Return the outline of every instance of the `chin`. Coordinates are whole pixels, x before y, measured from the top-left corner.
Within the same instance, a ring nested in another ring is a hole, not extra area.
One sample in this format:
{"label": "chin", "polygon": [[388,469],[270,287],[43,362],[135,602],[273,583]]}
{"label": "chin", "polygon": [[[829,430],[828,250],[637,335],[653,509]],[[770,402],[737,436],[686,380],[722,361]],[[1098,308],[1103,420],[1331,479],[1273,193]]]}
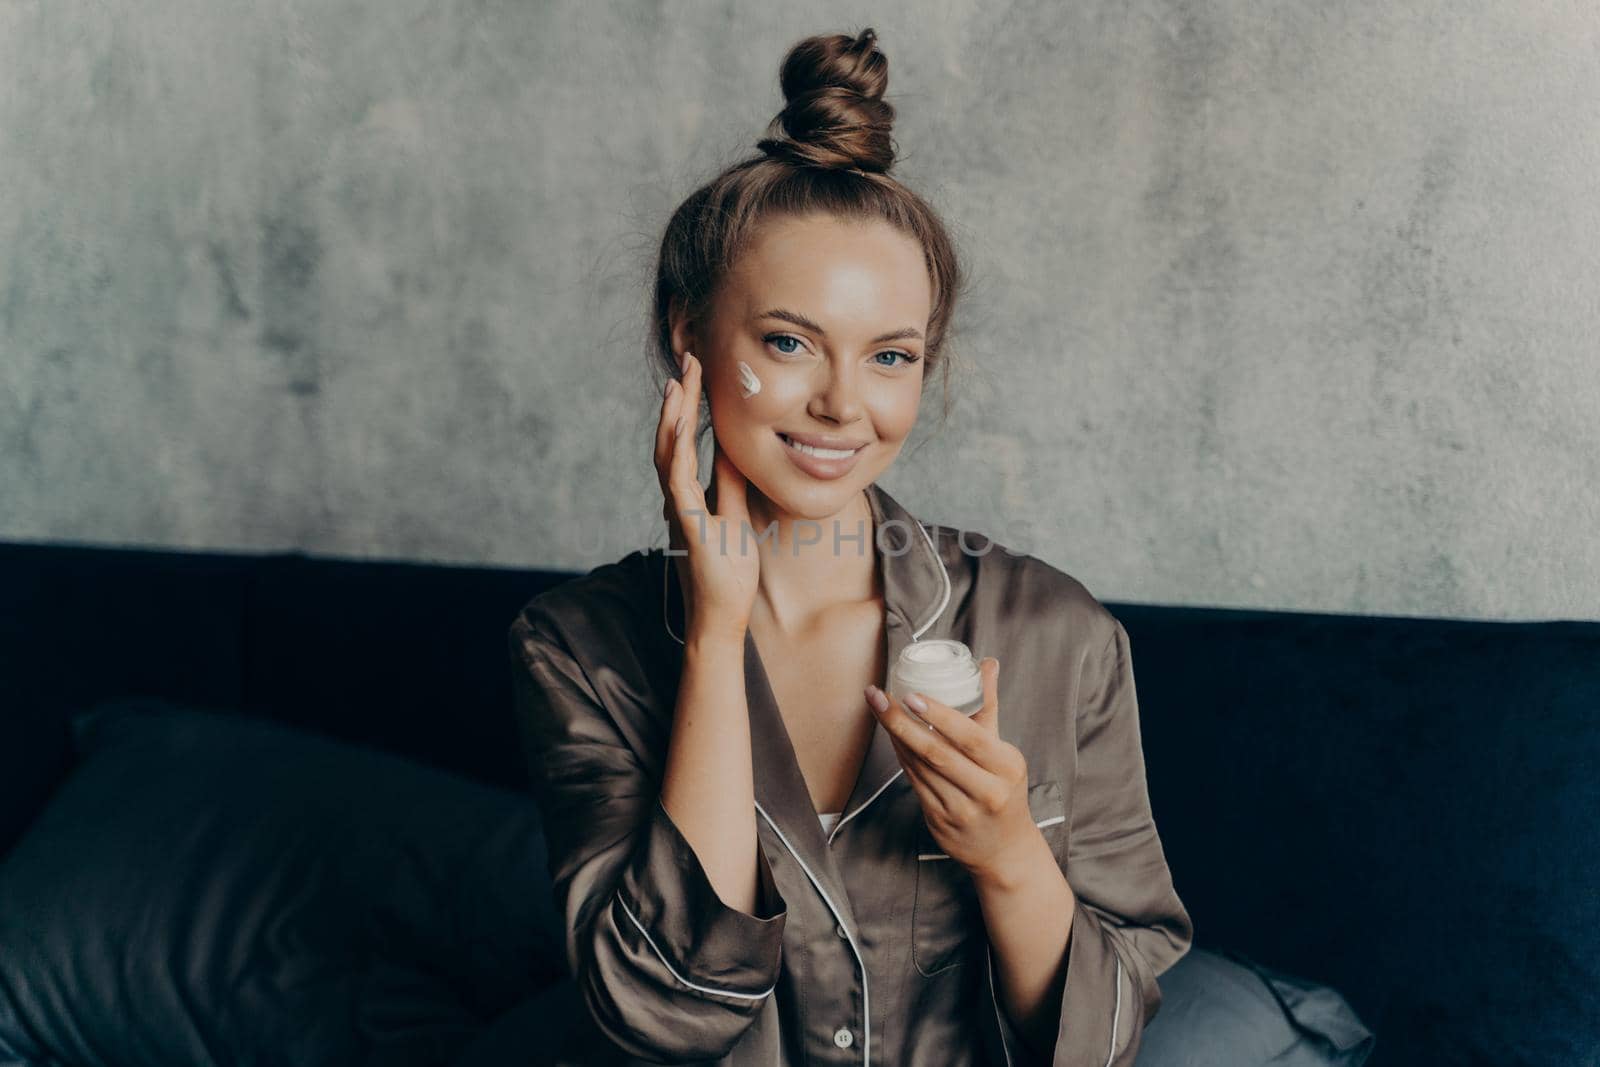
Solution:
{"label": "chin", "polygon": [[[880,440],[869,446],[846,473],[832,478],[815,476],[794,463],[775,431],[767,430],[762,436],[771,436],[771,446],[744,438],[743,443],[753,446],[749,466],[735,461],[750,482],[752,488],[763,496],[779,511],[796,518],[825,522],[838,514],[879,475],[884,467],[885,443]],[[887,453],[891,459],[898,449],[889,449]]]}
{"label": "chin", "polygon": [[789,465],[786,457],[778,457],[784,465],[762,480],[760,490],[774,506],[793,517],[823,522],[834,517],[874,480],[877,474],[876,467],[870,469],[861,464],[844,476],[833,479],[815,479]]}
{"label": "chin", "polygon": [[861,492],[870,480],[852,476],[823,483],[810,482],[802,476],[798,478],[786,477],[776,493],[768,494],[768,499],[785,512],[795,517],[821,522],[830,519],[841,511],[857,493]]}

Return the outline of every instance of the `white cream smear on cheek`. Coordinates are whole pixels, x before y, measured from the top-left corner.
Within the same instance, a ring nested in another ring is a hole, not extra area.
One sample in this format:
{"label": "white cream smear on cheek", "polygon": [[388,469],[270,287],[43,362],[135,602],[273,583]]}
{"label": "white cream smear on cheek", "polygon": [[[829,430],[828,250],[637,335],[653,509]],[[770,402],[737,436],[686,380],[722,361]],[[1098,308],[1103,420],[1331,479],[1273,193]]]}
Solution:
{"label": "white cream smear on cheek", "polygon": [[761,382],[750,367],[744,361],[737,361],[737,368],[740,381],[740,393],[743,398],[748,399],[757,394],[761,388]]}

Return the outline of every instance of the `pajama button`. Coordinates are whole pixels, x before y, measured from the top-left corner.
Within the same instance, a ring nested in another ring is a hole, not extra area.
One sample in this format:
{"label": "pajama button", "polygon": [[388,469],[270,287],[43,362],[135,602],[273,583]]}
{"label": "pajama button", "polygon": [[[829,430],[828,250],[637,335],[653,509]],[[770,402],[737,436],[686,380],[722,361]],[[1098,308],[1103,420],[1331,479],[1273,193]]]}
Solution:
{"label": "pajama button", "polygon": [[849,1029],[842,1027],[835,1032],[834,1037],[835,1044],[841,1048],[847,1048],[851,1046],[853,1042],[853,1035]]}
{"label": "pajama button", "polygon": [[848,935],[845,929],[842,925],[836,925],[836,934],[841,939],[848,939]]}

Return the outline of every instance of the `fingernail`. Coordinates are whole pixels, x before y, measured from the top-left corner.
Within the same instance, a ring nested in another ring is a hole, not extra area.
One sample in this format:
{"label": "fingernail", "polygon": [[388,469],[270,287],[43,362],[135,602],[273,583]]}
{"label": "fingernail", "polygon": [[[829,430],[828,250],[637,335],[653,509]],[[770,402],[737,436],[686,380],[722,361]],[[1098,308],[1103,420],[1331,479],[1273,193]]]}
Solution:
{"label": "fingernail", "polygon": [[882,713],[888,710],[888,700],[881,690],[874,685],[868,685],[865,690],[866,698],[875,711]]}
{"label": "fingernail", "polygon": [[678,383],[676,379],[670,379],[666,387],[666,393],[668,397],[673,396],[678,387]]}
{"label": "fingernail", "polygon": [[919,713],[926,713],[928,709],[925,701],[920,694],[913,693],[908,695],[904,699],[904,703],[913,710]]}
{"label": "fingernail", "polygon": [[681,415],[677,420],[675,428],[675,435],[681,435],[685,424],[685,418]]}

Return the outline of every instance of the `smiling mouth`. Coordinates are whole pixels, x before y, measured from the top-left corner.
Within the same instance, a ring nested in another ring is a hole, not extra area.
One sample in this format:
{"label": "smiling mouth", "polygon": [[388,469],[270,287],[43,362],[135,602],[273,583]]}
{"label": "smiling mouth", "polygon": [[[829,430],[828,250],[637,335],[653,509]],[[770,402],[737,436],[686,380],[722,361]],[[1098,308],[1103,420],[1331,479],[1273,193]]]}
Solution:
{"label": "smiling mouth", "polygon": [[859,446],[854,449],[830,449],[818,448],[798,443],[779,431],[777,435],[790,448],[802,454],[823,460],[838,460],[850,458],[858,453],[865,445]]}

